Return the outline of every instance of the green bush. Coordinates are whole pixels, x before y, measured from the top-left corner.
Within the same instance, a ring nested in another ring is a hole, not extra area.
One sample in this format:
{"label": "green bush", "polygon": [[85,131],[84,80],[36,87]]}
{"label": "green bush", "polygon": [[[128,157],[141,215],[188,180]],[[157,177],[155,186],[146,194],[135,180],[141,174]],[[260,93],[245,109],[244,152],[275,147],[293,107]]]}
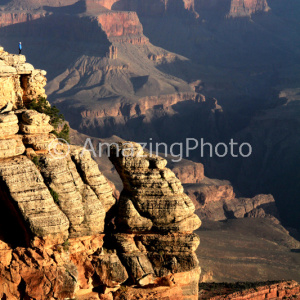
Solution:
{"label": "green bush", "polygon": [[41,167],[40,157],[39,156],[35,156],[32,158],[32,162],[39,168]]}
{"label": "green bush", "polygon": [[38,111],[39,113],[43,113],[49,116],[50,118],[50,123],[56,130],[61,123],[65,120],[64,116],[60,113],[59,109],[54,106],[51,106],[47,100],[47,99],[43,97],[39,97],[38,100],[34,99],[28,106],[28,109],[30,109]]}
{"label": "green bush", "polygon": [[55,192],[51,187],[50,189],[50,193],[53,199],[56,204],[59,204],[59,196],[57,192]]}
{"label": "green bush", "polygon": [[50,123],[54,128],[55,129],[52,133],[56,135],[57,137],[65,140],[69,143],[69,126],[66,124],[64,124],[63,129],[59,132],[57,132],[58,127],[63,124],[65,120],[64,116],[56,106],[51,106],[47,100],[47,99],[43,97],[39,97],[38,100],[34,99],[28,106],[28,109],[36,110],[40,113],[44,113],[50,117]]}
{"label": "green bush", "polygon": [[70,244],[69,240],[67,240],[62,244],[64,251],[68,251],[70,246]]}
{"label": "green bush", "polygon": [[69,143],[70,143],[70,139],[69,134],[70,129],[68,125],[66,124],[64,124],[63,128],[60,132],[54,131],[53,130],[53,134],[55,134],[58,138],[63,139]]}

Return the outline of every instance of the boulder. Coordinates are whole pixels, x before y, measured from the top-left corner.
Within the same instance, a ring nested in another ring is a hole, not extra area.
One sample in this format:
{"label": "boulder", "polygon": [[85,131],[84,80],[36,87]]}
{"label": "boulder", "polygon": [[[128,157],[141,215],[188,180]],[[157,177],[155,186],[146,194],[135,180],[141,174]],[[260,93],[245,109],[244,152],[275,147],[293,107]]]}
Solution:
{"label": "boulder", "polygon": [[152,265],[147,256],[147,255],[139,251],[134,251],[136,252],[128,253],[124,253],[120,255],[122,261],[128,272],[129,277],[131,278],[133,282],[138,284],[140,280],[146,276],[151,275],[149,274],[154,275],[154,271]]}
{"label": "boulder", "polygon": [[112,288],[121,284],[127,280],[128,276],[127,272],[125,268],[122,264],[119,258],[116,254],[104,254],[94,258],[93,263],[94,268],[98,276],[98,279],[101,285]]}

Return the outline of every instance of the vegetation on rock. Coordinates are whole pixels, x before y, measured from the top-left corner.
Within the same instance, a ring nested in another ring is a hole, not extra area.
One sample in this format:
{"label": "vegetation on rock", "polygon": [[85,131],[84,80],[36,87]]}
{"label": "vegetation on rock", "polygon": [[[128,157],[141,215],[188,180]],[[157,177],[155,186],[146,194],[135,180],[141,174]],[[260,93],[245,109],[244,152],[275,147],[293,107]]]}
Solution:
{"label": "vegetation on rock", "polygon": [[70,143],[69,132],[69,126],[66,124],[64,124],[62,129],[58,132],[58,129],[60,125],[62,125],[65,120],[64,116],[56,106],[51,106],[47,100],[47,99],[43,97],[39,97],[38,99],[34,99],[28,106],[28,109],[36,110],[40,113],[44,113],[50,117],[50,123],[54,128],[55,129],[52,133],[56,135],[57,137],[65,140]]}

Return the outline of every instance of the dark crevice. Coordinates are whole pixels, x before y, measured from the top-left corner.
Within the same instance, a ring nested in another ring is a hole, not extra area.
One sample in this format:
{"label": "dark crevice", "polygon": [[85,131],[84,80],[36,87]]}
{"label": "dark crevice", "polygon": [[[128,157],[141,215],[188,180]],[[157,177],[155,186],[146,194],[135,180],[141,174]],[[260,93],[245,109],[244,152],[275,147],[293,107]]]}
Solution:
{"label": "dark crevice", "polygon": [[28,298],[26,296],[26,284],[24,280],[22,278],[21,281],[18,287],[18,291],[20,295],[20,300],[27,300]]}
{"label": "dark crevice", "polygon": [[0,178],[0,232],[1,240],[9,244],[13,247],[25,247],[30,245],[31,235],[31,231],[29,227],[25,222],[23,217],[17,205],[11,196],[8,188],[5,182]]}

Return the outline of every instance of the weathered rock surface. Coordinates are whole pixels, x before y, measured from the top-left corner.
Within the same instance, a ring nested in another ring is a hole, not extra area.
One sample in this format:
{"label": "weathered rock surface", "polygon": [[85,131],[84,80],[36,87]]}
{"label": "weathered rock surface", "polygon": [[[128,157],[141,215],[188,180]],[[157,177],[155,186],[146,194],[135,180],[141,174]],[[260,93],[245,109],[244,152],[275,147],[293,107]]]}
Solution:
{"label": "weathered rock surface", "polygon": [[[151,156],[144,151],[141,145],[131,142],[119,143],[112,147],[110,159],[115,166],[124,184],[124,189],[121,194],[119,200],[120,206],[117,221],[121,226],[121,230],[130,232],[138,228],[131,227],[130,223],[136,221],[147,227],[152,223],[152,229],[160,232],[166,226],[168,231],[172,231],[191,232],[199,227],[201,223],[199,219],[193,214],[195,209],[194,205],[187,195],[183,193],[183,188],[180,182],[172,171],[166,168],[167,161],[157,156]],[[123,213],[125,207],[131,214]],[[136,219],[134,218],[138,215],[141,215]],[[146,230],[151,228],[143,228]]]}
{"label": "weathered rock surface", "polygon": [[[275,201],[272,195],[267,195],[261,194],[251,198],[236,197],[233,187],[229,181],[225,180],[211,179],[204,176],[204,169],[203,165],[189,161],[183,161],[178,164],[171,162],[170,165],[174,173],[177,173],[182,180],[185,192],[189,196],[196,208],[196,213],[202,219],[214,221],[219,221],[228,219],[243,218],[249,217],[254,218],[270,218],[277,223],[279,222],[277,218],[279,217]],[[191,174],[199,174],[196,178],[192,178]]]}
{"label": "weathered rock surface", "polygon": [[258,195],[252,198],[237,198],[229,181],[212,180],[207,178],[201,183],[197,184],[185,184],[184,187],[186,192],[193,201],[196,208],[196,212],[200,217],[202,219],[217,221],[235,218],[253,217],[260,218],[271,218],[277,223],[278,214],[274,198],[272,195]]}
{"label": "weathered rock surface", "polygon": [[12,112],[11,112],[7,114],[1,114],[0,117],[0,139],[2,139],[8,136],[15,135],[19,130],[18,119],[16,115]]}
{"label": "weathered rock surface", "polygon": [[25,147],[22,141],[22,136],[20,135],[12,135],[4,139],[0,139],[0,159],[4,158],[8,158],[20,155],[24,153],[25,151]]}
{"label": "weathered rock surface", "polygon": [[0,49],[0,109],[4,107],[9,103],[13,104],[14,108],[20,108],[26,103],[31,100],[46,96],[44,88],[46,84],[46,77],[45,79],[46,72],[41,70],[37,70],[30,64],[26,62],[26,57],[23,55],[14,55],[4,51],[2,47]]}
{"label": "weathered rock surface", "polygon": [[124,266],[122,264],[119,258],[116,254],[103,254],[98,257],[94,257],[93,264],[94,268],[98,276],[99,282],[104,286],[111,288],[118,286],[124,282],[128,279],[128,275],[126,270]]}
{"label": "weathered rock surface", "polygon": [[228,17],[241,17],[250,16],[255,13],[260,12],[266,12],[270,10],[269,6],[268,5],[267,0],[231,0],[231,4],[230,11],[228,15]]}
{"label": "weathered rock surface", "polygon": [[70,222],[70,226],[69,230],[72,237],[90,235],[96,234],[104,231],[104,223],[105,215],[104,204],[98,198],[89,185],[84,184],[83,180],[78,172],[74,163],[68,155],[65,160],[50,154],[44,156],[40,159],[41,169],[41,173],[45,181],[50,189],[57,193],[58,197],[57,201],[60,208],[67,217]]}
{"label": "weathered rock surface", "polygon": [[175,164],[174,162],[172,166],[171,165],[171,169],[179,180],[180,180],[182,184],[195,183],[200,183],[204,178],[204,168],[203,164],[191,162],[186,160],[183,160]]}
{"label": "weathered rock surface", "polygon": [[[115,199],[112,194],[112,190],[106,179],[99,170],[97,164],[92,160],[89,151],[81,155],[81,148],[73,147],[72,154],[65,152],[63,156],[57,156],[50,146],[56,139],[55,135],[48,133],[54,129],[49,123],[50,117],[37,111],[22,109],[11,111],[14,107],[12,103],[5,106],[4,113],[0,113],[0,157],[1,161],[0,168],[1,197],[3,200],[5,209],[12,209],[15,218],[14,222],[18,224],[24,235],[23,240],[19,243],[28,245],[34,241],[35,237],[42,237],[48,240],[48,244],[66,241],[68,237],[76,237],[89,236],[104,232],[106,213],[115,203]],[[18,60],[13,56],[10,62],[16,64]],[[26,151],[26,156],[21,155]]]}
{"label": "weathered rock surface", "polygon": [[201,295],[198,299],[214,299],[218,300],[237,299],[279,299],[298,299],[300,296],[300,287],[298,283],[294,281],[283,281],[275,283],[265,282],[255,284],[251,282],[252,288],[247,288],[237,292],[232,292],[236,289],[239,289],[239,283],[237,283],[235,288],[234,283],[231,288],[228,288],[222,284],[214,284],[213,289],[212,288],[212,284],[201,284]]}
{"label": "weathered rock surface", "polygon": [[55,135],[50,133],[51,134],[34,134],[24,135],[23,138],[23,143],[28,147],[32,147],[34,150],[39,151],[45,151],[49,149],[49,146],[51,149],[51,145],[54,140],[55,142],[56,137]]}
{"label": "weathered rock surface", "polygon": [[150,41],[143,34],[143,28],[140,22],[136,12],[118,12],[110,11],[103,13],[99,14],[97,20],[106,34],[110,41],[115,42],[128,42],[132,44],[146,44]]}
{"label": "weathered rock surface", "polygon": [[97,163],[92,159],[90,152],[84,151],[79,147],[74,147],[71,153],[71,157],[80,173],[82,174],[84,182],[89,185],[94,192],[98,198],[102,202],[106,213],[110,213],[110,212],[114,207],[116,200],[112,194],[112,189],[108,182],[104,176],[99,170]]}
{"label": "weathered rock surface", "polygon": [[[195,209],[190,199],[183,192],[183,187],[172,171],[166,168],[167,161],[159,157],[146,153],[140,145],[132,142],[123,142],[111,146],[110,159],[115,166],[123,182],[124,188],[120,195],[118,213],[116,222],[118,231],[123,233],[114,234],[114,244],[120,254],[120,258],[127,270],[130,279],[132,283],[142,286],[154,284],[173,286],[177,294],[182,296],[177,299],[186,299],[188,294],[190,299],[197,299],[197,282],[199,281],[200,271],[198,260],[194,252],[199,244],[199,238],[191,232],[198,228],[202,221],[193,213]],[[170,300],[174,295],[172,290],[158,291],[157,297],[165,297]],[[184,277],[177,281],[176,275]],[[152,297],[148,290],[148,297]]]}
{"label": "weathered rock surface", "polygon": [[44,182],[43,178],[32,161],[22,155],[18,157],[1,161],[0,168],[0,176],[2,184],[3,201],[6,201],[7,205],[13,204],[15,208],[18,219],[17,219],[25,230],[24,234],[28,242],[34,236],[60,235],[63,240],[68,237],[69,222],[67,218],[60,210],[55,203],[49,191]]}

